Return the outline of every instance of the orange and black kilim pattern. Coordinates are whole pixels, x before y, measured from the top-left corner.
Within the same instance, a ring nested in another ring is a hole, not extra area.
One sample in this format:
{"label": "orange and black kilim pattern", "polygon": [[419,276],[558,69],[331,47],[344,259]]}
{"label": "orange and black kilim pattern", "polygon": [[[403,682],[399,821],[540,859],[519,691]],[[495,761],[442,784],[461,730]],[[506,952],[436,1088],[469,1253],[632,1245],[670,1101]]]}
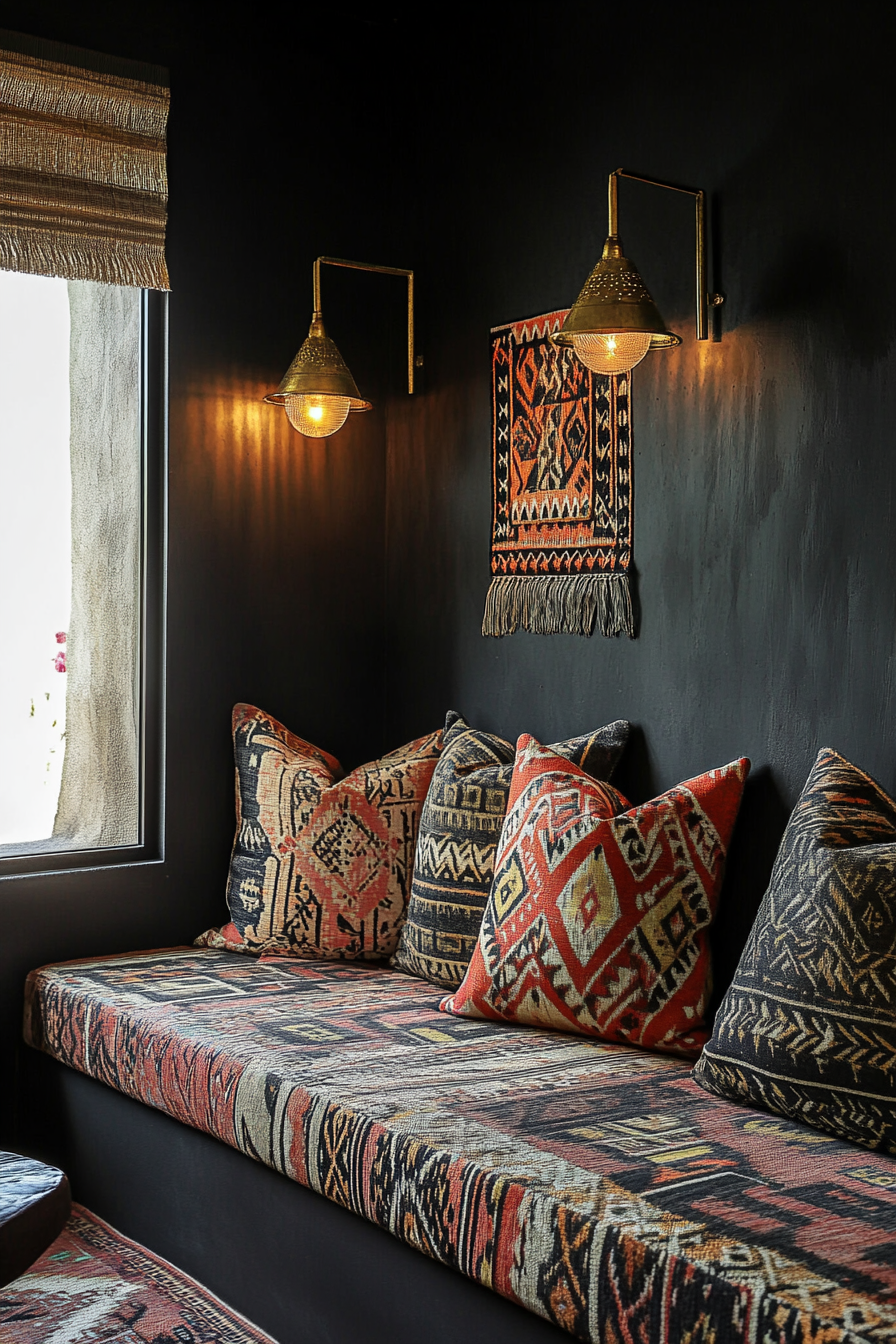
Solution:
{"label": "orange and black kilim pattern", "polygon": [[713,1036],[695,1072],[701,1084],[711,1092],[805,1122],[862,1146],[896,1152],[896,803],[867,775],[831,749],[821,750],[785,831],[770,882],[732,984],[717,1015]]}
{"label": "orange and black kilim pattern", "polygon": [[882,1344],[896,1338],[896,1162],[790,1121],[726,1102],[699,1089],[682,1060],[558,1032],[447,1017],[438,1012],[439,991],[418,979],[372,965],[247,958],[210,950],[178,949],[48,967],[29,977],[29,1040],[69,1065],[235,1147],[589,1342],[693,1344]]}
{"label": "orange and black kilim pattern", "polygon": [[630,565],[632,542],[629,377],[596,375],[586,368],[568,348],[554,346],[549,337],[562,326],[565,310],[494,329],[492,336],[493,456],[493,526],[491,566],[492,577],[579,576],[625,572]]}

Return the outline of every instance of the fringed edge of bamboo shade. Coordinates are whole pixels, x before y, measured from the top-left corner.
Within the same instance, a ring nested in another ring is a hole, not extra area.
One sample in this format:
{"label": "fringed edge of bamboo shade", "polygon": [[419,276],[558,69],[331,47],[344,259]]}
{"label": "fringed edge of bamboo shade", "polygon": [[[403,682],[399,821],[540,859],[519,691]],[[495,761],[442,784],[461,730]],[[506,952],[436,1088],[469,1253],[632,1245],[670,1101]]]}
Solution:
{"label": "fringed edge of bamboo shade", "polygon": [[0,269],[44,276],[166,291],[170,288],[163,244],[101,238],[87,239],[83,236],[22,229],[0,229]]}

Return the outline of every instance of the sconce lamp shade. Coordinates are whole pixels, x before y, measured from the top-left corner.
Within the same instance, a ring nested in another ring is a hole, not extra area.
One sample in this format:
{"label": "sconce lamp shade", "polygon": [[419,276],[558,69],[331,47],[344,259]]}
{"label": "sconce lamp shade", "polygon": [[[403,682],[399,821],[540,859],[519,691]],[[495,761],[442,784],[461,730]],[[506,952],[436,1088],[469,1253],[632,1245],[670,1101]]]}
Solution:
{"label": "sconce lamp shade", "polygon": [[264,397],[265,402],[284,406],[291,423],[301,434],[311,437],[327,437],[342,427],[349,413],[370,410],[372,404],[362,398],[351,374],[336,345],[326,334],[321,316],[317,311],[313,317],[308,336],[287,371],[277,391]]}
{"label": "sconce lamp shade", "polygon": [[668,331],[647,288],[633,263],[624,256],[619,235],[611,234],[606,241],[601,258],[592,271],[561,329],[552,339],[557,346],[571,346],[582,363],[598,373],[624,373],[632,368],[652,349],[666,348],[681,344],[680,337]]}

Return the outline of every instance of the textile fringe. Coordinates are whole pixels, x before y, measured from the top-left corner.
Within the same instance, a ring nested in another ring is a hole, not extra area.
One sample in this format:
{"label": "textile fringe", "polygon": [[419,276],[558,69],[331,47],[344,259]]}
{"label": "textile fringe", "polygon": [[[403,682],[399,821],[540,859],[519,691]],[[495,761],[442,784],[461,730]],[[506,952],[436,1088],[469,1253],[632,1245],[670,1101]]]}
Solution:
{"label": "textile fringe", "polygon": [[166,290],[169,286],[164,256],[167,191],[165,140],[169,95],[168,88],[0,50],[0,105],[3,109],[3,135],[0,139],[0,269],[119,285]]}
{"label": "textile fringe", "polygon": [[0,232],[0,269],[61,278],[168,291],[169,283],[163,245],[158,243],[150,245],[107,238],[85,239],[81,236],[59,234],[52,236],[41,230],[28,231],[20,229]]}
{"label": "textile fringe", "polygon": [[614,636],[624,633],[634,639],[634,623],[628,578],[624,573],[579,575],[501,576],[493,578],[487,596],[481,634],[488,636],[503,636],[521,628],[537,634],[571,633],[586,636],[592,634],[596,623],[603,636]]}

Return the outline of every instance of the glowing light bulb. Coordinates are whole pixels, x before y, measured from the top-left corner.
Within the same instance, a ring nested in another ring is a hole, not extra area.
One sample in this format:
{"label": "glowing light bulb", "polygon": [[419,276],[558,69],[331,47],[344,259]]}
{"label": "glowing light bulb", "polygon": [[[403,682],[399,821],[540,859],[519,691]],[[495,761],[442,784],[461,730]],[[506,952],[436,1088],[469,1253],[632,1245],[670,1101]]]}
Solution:
{"label": "glowing light bulb", "polygon": [[349,397],[313,394],[289,395],[285,401],[285,408],[290,422],[297,431],[306,436],[318,438],[330,436],[336,432],[344,425],[349,413],[351,404]]}
{"label": "glowing light bulb", "polygon": [[651,337],[649,333],[635,332],[618,332],[614,333],[590,333],[574,335],[572,344],[577,356],[585,366],[595,372],[603,374],[617,374],[627,372],[642,360],[650,348]]}

